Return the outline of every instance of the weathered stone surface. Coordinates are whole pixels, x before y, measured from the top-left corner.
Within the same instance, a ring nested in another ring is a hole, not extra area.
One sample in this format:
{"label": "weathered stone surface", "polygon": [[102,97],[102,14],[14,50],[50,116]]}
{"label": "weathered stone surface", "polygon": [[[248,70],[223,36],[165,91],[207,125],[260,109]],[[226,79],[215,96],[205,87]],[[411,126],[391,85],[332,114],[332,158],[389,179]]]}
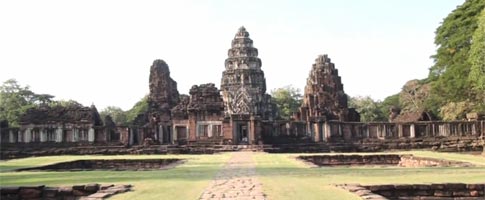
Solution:
{"label": "weathered stone surface", "polygon": [[35,124],[45,124],[68,123],[76,124],[83,123],[90,123],[94,125],[102,125],[102,121],[96,108],[93,104],[91,107],[85,107],[79,104],[74,104],[74,103],[66,106],[56,105],[52,106],[46,105],[42,105],[39,107],[32,108],[27,110],[25,114],[20,117],[20,125]]}
{"label": "weathered stone surface", "polygon": [[179,93],[177,89],[177,83],[170,77],[170,73],[168,65],[162,60],[155,60],[150,68],[149,87],[150,92],[148,98],[150,116],[157,119],[150,119],[151,121],[154,120],[166,121],[170,120],[170,109],[174,107],[179,101]]}
{"label": "weathered stone surface", "polygon": [[320,55],[315,61],[309,75],[304,92],[303,103],[300,110],[303,120],[329,120],[352,121],[360,121],[359,114],[353,109],[349,109],[347,96],[344,91],[340,76],[338,75],[338,71],[327,55]]}

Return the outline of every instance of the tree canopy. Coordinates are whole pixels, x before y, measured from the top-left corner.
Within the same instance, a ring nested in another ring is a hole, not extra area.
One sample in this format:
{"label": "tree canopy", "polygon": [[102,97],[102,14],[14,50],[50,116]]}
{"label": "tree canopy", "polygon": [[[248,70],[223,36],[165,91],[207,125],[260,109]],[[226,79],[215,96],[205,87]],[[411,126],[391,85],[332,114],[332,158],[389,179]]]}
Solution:
{"label": "tree canopy", "polygon": [[462,110],[472,110],[479,111],[478,104],[473,102],[483,101],[483,98],[480,99],[476,97],[482,97],[484,90],[478,89],[483,86],[483,73],[484,57],[483,42],[484,34],[483,27],[484,21],[481,16],[485,6],[485,1],[481,0],[467,0],[448,15],[443,21],[436,31],[435,42],[437,49],[436,54],[432,56],[435,62],[431,69],[427,80],[431,85],[431,93],[426,103],[431,108],[434,113],[440,113],[443,118],[443,109],[453,107],[451,104],[467,106],[473,106]]}
{"label": "tree canopy", "polygon": [[292,85],[281,88],[278,88],[271,91],[271,94],[273,101],[276,105],[278,109],[280,117],[284,119],[288,119],[292,116],[293,112],[297,112],[302,102],[302,96],[299,89],[293,87]]}
{"label": "tree canopy", "polygon": [[362,122],[380,121],[384,121],[387,119],[386,115],[387,114],[382,112],[381,103],[377,101],[374,101],[371,97],[367,96],[359,96],[355,97],[351,97],[349,103],[349,107],[352,107],[356,109],[356,111],[360,113],[360,118]]}
{"label": "tree canopy", "polygon": [[46,94],[36,94],[30,90],[29,86],[22,86],[14,79],[9,79],[3,83],[0,87],[0,121],[7,120],[10,126],[18,126],[20,116],[25,113],[29,109],[35,107],[36,105],[43,104],[51,103],[54,96]]}

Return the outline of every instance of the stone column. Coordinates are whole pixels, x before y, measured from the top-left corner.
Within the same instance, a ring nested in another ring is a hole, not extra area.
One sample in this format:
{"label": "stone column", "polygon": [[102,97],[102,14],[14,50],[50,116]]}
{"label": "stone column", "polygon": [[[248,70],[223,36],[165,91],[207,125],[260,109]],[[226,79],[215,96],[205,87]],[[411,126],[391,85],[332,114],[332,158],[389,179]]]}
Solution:
{"label": "stone column", "polygon": [[31,128],[27,128],[24,133],[24,143],[30,143],[31,141],[32,134],[31,132]]}
{"label": "stone column", "polygon": [[58,143],[63,142],[63,131],[62,127],[59,126],[56,130],[56,142]]}
{"label": "stone column", "polygon": [[410,138],[415,138],[415,124],[411,124],[410,127]]}
{"label": "stone column", "polygon": [[73,128],[72,133],[72,142],[78,142],[79,136],[79,130],[75,128]]}
{"label": "stone column", "polygon": [[95,131],[93,127],[90,127],[88,131],[88,142],[89,142],[91,143],[95,141]]}
{"label": "stone column", "polygon": [[320,137],[320,129],[318,125],[318,123],[315,123],[311,125],[315,128],[313,129],[314,131],[314,141],[316,142],[320,142],[321,138]]}
{"label": "stone column", "polygon": [[131,145],[129,146],[133,145],[134,140],[134,136],[133,129],[131,129],[129,130],[128,139],[128,145]]}
{"label": "stone column", "polygon": [[15,143],[13,131],[11,130],[9,130],[9,143]]}
{"label": "stone column", "polygon": [[403,125],[401,124],[397,124],[398,128],[398,138],[402,138],[403,136]]}
{"label": "stone column", "polygon": [[46,142],[47,140],[47,133],[45,129],[46,128],[42,128],[38,131],[40,131],[40,142]]}
{"label": "stone column", "polygon": [[164,133],[162,125],[158,125],[158,127],[159,131],[158,131],[160,136],[159,139],[160,143],[163,144],[164,142],[164,134],[166,133]]}
{"label": "stone column", "polygon": [[248,130],[246,131],[250,132],[248,134],[248,144],[253,144],[255,140],[255,132],[254,119],[252,119],[248,124]]}
{"label": "stone column", "polygon": [[177,129],[175,127],[175,125],[172,125],[173,140],[173,141],[177,141],[178,139],[177,134],[178,136]]}

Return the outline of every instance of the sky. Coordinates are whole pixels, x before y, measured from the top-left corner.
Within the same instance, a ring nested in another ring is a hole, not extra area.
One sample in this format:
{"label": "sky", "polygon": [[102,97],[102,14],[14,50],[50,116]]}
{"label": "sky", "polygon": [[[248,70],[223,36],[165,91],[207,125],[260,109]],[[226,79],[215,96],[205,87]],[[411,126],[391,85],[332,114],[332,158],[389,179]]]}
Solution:
{"label": "sky", "polygon": [[303,91],[309,72],[318,55],[328,54],[342,78],[345,92],[350,96],[369,96],[376,100],[382,100],[386,97],[398,93],[407,80],[425,78],[434,61],[429,57],[435,53],[434,32],[444,18],[464,0],[307,0],[185,0],[161,1],[85,0],[81,1],[26,0],[0,0],[0,82],[14,78],[22,85],[28,85],[34,92],[54,95],[56,100],[75,100],[87,106],[94,104],[100,110],[112,105],[127,110],[148,93],[149,68],[155,59],[163,59],[169,65],[171,76],[178,84],[178,92],[186,95],[193,84],[215,83],[219,88],[228,49],[239,27],[245,26],[259,51],[268,91],[290,85]]}

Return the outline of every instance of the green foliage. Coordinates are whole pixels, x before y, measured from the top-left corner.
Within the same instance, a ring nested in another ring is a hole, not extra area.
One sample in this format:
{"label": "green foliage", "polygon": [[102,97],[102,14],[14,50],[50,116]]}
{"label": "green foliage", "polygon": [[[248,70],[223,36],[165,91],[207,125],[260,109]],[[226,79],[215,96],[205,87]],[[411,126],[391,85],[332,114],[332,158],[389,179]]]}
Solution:
{"label": "green foliage", "polygon": [[[483,43],[477,42],[483,39],[483,30],[480,32],[478,17],[480,13],[485,7],[485,1],[481,0],[467,0],[460,6],[449,14],[443,21],[436,31],[435,43],[438,47],[436,54],[432,56],[435,63],[430,69],[430,73],[428,78],[432,85],[430,97],[425,103],[426,106],[432,106],[431,111],[436,112],[443,108],[450,102],[455,102],[457,103],[472,100],[477,101],[476,96],[477,90],[470,90],[473,86],[478,87],[476,77],[483,78],[480,74],[474,76],[477,72],[469,73],[473,70],[478,71],[473,68],[480,68],[483,64]],[[440,111],[441,114],[446,114]]]}
{"label": "green foliage", "polygon": [[274,103],[276,104],[279,111],[279,114],[281,118],[288,119],[292,116],[293,112],[297,112],[302,102],[302,96],[299,89],[295,88],[290,85],[285,87],[276,89],[271,91],[271,95]]}
{"label": "green foliage", "polygon": [[144,97],[133,106],[130,110],[126,111],[126,118],[127,122],[132,122],[138,115],[148,111],[148,97],[147,95]]}
{"label": "green foliage", "polygon": [[353,107],[354,108],[360,113],[361,121],[364,122],[380,121],[384,121],[387,119],[386,114],[382,112],[382,109],[380,103],[373,100],[371,97],[367,96],[363,97],[362,96],[358,96],[356,97],[351,97],[349,103],[349,107]]}
{"label": "green foliage", "polygon": [[395,94],[385,98],[384,101],[380,102],[379,109],[385,119],[385,121],[389,121],[389,116],[391,107],[400,108],[400,103],[399,94]]}
{"label": "green foliage", "polygon": [[25,113],[29,109],[41,104],[53,102],[51,101],[54,96],[46,94],[36,94],[30,90],[28,86],[23,87],[14,79],[9,79],[3,83],[0,87],[0,121],[4,120],[8,121],[10,126],[18,126],[19,120],[21,115]]}
{"label": "green foliage", "polygon": [[441,108],[440,113],[442,117],[442,119],[447,121],[458,120],[462,120],[466,119],[466,114],[472,112],[473,110],[472,108],[476,105],[472,102],[466,101],[462,101],[460,102],[451,102],[446,104],[446,105]]}
{"label": "green foliage", "polygon": [[476,98],[474,99],[478,104],[477,111],[485,112],[485,9],[483,9],[478,19],[478,27],[475,32],[472,38],[472,43],[470,52],[469,61],[471,64],[471,69],[469,79],[472,85],[472,90]]}
{"label": "green foliage", "polygon": [[102,119],[105,119],[106,116],[111,116],[114,123],[118,125],[128,125],[127,112],[123,111],[121,108],[113,106],[108,106],[100,112],[100,115]]}

